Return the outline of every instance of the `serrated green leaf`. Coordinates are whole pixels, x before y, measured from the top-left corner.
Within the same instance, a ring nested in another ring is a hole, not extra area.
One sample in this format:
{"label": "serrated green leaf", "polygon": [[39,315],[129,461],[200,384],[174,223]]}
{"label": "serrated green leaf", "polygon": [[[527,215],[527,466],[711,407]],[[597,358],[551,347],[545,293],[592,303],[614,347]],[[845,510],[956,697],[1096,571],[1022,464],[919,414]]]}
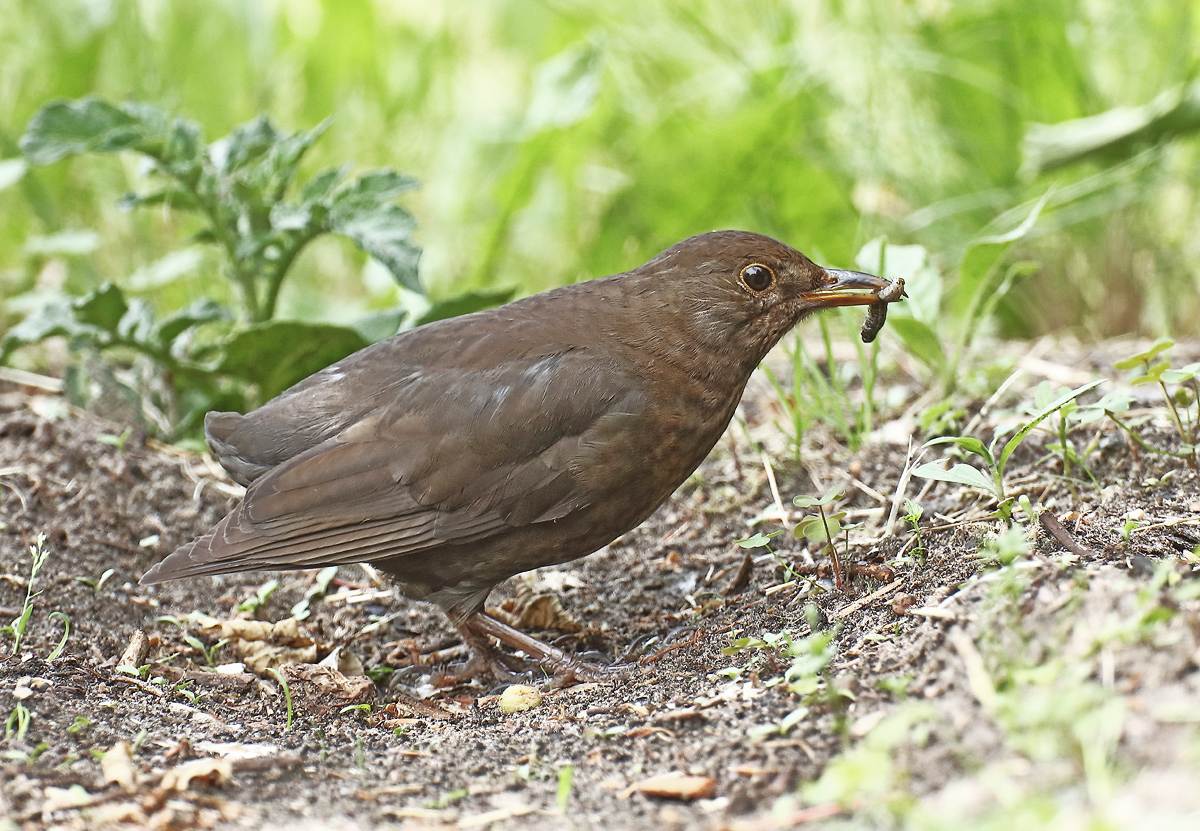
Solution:
{"label": "serrated green leaf", "polygon": [[404,193],[418,188],[420,184],[416,178],[389,168],[365,172],[347,184],[338,198],[351,198],[368,197],[380,201],[390,200]]}
{"label": "serrated green leaf", "polygon": [[220,320],[232,320],[232,316],[228,309],[211,299],[203,298],[165,318],[157,324],[151,338],[161,349],[169,351],[177,338],[185,331],[199,325]]}
{"label": "serrated green leaf", "polygon": [[336,167],[324,169],[308,180],[301,189],[300,196],[302,202],[324,199],[332,194],[335,188],[347,174],[350,168],[349,164]]}
{"label": "serrated green leaf", "polygon": [[111,283],[106,283],[86,296],[73,303],[74,316],[80,322],[114,334],[118,329],[121,319],[129,309],[121,288]]}
{"label": "serrated green leaf", "polygon": [[118,322],[117,332],[120,337],[126,340],[141,343],[152,343],[152,336],[155,322],[153,308],[146,302],[139,298],[129,299],[127,309]]}
{"label": "serrated green leaf", "polygon": [[921,478],[960,484],[980,489],[999,498],[994,485],[990,478],[974,467],[964,464],[956,464],[948,470],[943,468],[940,462],[929,462],[919,466],[912,471],[913,475]]}
{"label": "serrated green leaf", "polygon": [[6,362],[11,353],[22,346],[37,343],[48,338],[58,336],[75,336],[82,332],[83,328],[76,320],[71,300],[67,298],[61,298],[45,304],[8,329],[0,343],[0,363]]}
{"label": "serrated green leaf", "polygon": [[97,97],[88,97],[75,101],[56,101],[43,106],[31,119],[20,142],[21,151],[35,164],[48,164],[70,156],[88,152],[114,152],[127,149],[136,149],[156,153],[164,149],[169,141],[169,123],[165,112],[151,105],[136,103],[115,104]]}
{"label": "serrated green leaf", "polygon": [[394,205],[372,205],[357,203],[348,204],[339,202],[334,204],[330,214],[329,229],[348,238],[362,250],[382,263],[402,287],[423,294],[418,275],[420,249],[412,240],[412,233],[416,226],[415,220],[403,209]]}
{"label": "serrated green leaf", "polygon": [[254,325],[235,334],[227,343],[218,371],[254,382],[263,398],[270,398],[311,374],[368,345],[355,329],[335,325],[294,321],[269,321]]}
{"label": "serrated green leaf", "polygon": [[281,136],[267,115],[259,115],[250,121],[237,126],[227,135],[213,142],[209,151],[214,163],[219,171],[224,174],[232,173],[265,156],[276,143],[281,140]]}

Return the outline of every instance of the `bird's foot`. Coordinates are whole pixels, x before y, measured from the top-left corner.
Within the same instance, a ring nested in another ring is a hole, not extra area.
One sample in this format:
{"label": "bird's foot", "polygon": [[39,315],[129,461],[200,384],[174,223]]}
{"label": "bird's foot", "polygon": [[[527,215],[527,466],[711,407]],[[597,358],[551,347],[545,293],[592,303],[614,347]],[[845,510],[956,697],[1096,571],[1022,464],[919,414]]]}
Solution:
{"label": "bird's foot", "polygon": [[[502,655],[493,648],[489,638],[494,638],[503,644],[522,652],[532,660],[528,663],[549,672],[553,687],[562,687],[577,683],[621,680],[629,677],[637,667],[637,663],[622,663],[607,665],[592,663],[529,635],[482,612],[476,612],[457,625],[473,656],[467,666],[479,659],[491,663],[494,672],[496,661],[503,665],[516,659]],[[493,673],[500,677],[501,673]]]}

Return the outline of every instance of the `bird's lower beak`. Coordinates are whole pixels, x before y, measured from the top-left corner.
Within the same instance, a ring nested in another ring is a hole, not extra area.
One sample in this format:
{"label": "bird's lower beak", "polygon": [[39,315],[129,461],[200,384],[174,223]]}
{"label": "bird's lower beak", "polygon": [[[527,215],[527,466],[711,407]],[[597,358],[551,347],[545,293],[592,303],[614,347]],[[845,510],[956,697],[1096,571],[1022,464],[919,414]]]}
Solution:
{"label": "bird's lower beak", "polygon": [[801,295],[802,299],[807,303],[817,307],[824,307],[866,305],[882,302],[878,295],[881,290],[891,285],[887,280],[865,273],[835,269],[825,269],[828,281],[825,286]]}

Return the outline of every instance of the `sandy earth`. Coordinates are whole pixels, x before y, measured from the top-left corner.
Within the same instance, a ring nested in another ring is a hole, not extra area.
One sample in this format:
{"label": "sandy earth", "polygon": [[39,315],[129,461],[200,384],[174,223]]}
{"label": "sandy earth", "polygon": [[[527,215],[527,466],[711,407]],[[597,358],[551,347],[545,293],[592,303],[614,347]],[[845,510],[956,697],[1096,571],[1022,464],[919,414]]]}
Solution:
{"label": "sandy earth", "polygon": [[[756,531],[778,529],[776,502],[761,456],[736,428],[692,479],[644,525],[592,557],[511,581],[491,598],[537,634],[609,660],[634,645],[643,661],[627,681],[548,689],[534,708],[505,714],[498,684],[435,689],[428,660],[461,661],[462,651],[437,609],[408,601],[359,567],[343,568],[321,595],[317,571],[232,576],[141,588],[136,581],[149,566],[223,515],[238,492],[201,456],[101,440],[124,429],[9,384],[0,399],[0,625],[14,623],[27,593],[31,545],[44,533],[46,557],[25,639],[14,656],[11,636],[0,636],[0,718],[9,719],[0,762],[0,830],[119,825],[184,828],[311,828],[402,827],[767,829],[805,823],[843,827],[1002,827],[1028,809],[1031,823],[1105,817],[1116,827],[1197,827],[1200,699],[1200,603],[1187,558],[1200,539],[1200,491],[1196,471],[1171,458],[1133,452],[1117,430],[1106,428],[1089,463],[1098,483],[1064,480],[1039,431],[1015,454],[1006,478],[1063,521],[1068,545],[1034,525],[1034,552],[1005,567],[975,553],[997,526],[981,494],[941,483],[921,495],[923,558],[904,523],[883,530],[916,426],[900,419],[854,454],[818,431],[806,437],[803,467],[774,461],[770,469],[791,521],[790,497],[845,486],[855,530],[850,555],[869,566],[837,592],[828,574],[793,576],[814,558],[788,533],[774,539],[780,556],[734,544]],[[754,436],[772,431],[773,404],[760,385],[743,411]],[[235,610],[274,575],[280,587],[253,611]],[[735,641],[791,632],[797,657],[781,647]],[[281,660],[294,711],[289,730],[283,686],[269,668]],[[1115,532],[1130,514],[1149,525],[1124,540]],[[1164,421],[1141,427],[1152,443],[1172,440]],[[306,620],[287,625],[294,606],[313,591]],[[60,657],[47,661],[62,636],[64,614],[71,629]]]}

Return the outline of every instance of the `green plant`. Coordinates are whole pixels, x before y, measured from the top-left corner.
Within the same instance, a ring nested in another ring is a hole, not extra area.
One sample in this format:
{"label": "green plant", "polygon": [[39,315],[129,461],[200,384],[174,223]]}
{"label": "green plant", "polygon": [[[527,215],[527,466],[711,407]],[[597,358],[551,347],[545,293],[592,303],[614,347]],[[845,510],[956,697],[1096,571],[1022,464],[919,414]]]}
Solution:
{"label": "green plant", "polygon": [[[46,545],[46,534],[40,533],[35,542],[28,547],[31,558],[30,572],[27,579],[26,594],[20,613],[13,623],[0,628],[0,633],[12,637],[12,648],[10,654],[15,655],[19,653],[33,610],[35,600],[42,594],[41,590],[34,591],[36,580],[49,555]],[[64,633],[59,643],[46,660],[53,660],[59,657],[65,646],[70,630],[70,620],[64,613],[56,611],[51,613],[50,618],[64,621]]]}
{"label": "green plant", "polygon": [[280,584],[278,580],[271,579],[258,587],[254,595],[248,598],[235,606],[235,611],[246,612],[254,616],[259,610],[269,599],[274,592],[278,589]]}
{"label": "green plant", "polygon": [[[845,707],[855,697],[848,690],[835,684],[828,668],[837,652],[834,642],[838,633],[837,627],[824,631],[818,631],[814,628],[817,621],[816,609],[810,606],[806,608],[811,634],[797,639],[789,631],[767,632],[760,637],[736,637],[731,639],[731,645],[721,650],[723,655],[734,656],[750,653],[752,665],[762,659],[762,653],[777,652],[790,662],[784,674],[766,681],[767,686],[784,685],[787,690],[800,698],[800,704],[777,724],[763,726],[752,734],[760,739],[772,734],[786,734],[809,714],[814,706],[819,706],[841,714]],[[736,677],[726,671],[727,677]]]}
{"label": "green plant", "polygon": [[21,701],[17,701],[5,722],[5,742],[14,738],[19,742],[23,742],[32,721],[32,713]]}
{"label": "green plant", "polygon": [[[1197,468],[1200,438],[1200,362],[1190,364],[1180,369],[1172,369],[1169,359],[1154,360],[1175,345],[1173,341],[1160,339],[1147,350],[1115,363],[1115,368],[1123,370],[1143,369],[1143,373],[1132,380],[1130,385],[1154,384],[1158,386],[1179,436],[1181,445],[1178,453],[1167,453],[1186,459],[1191,467]],[[1164,451],[1154,450],[1142,442],[1143,447],[1160,454]],[[1113,420],[1119,422],[1112,413],[1108,413]]]}
{"label": "green plant", "polygon": [[88,586],[92,589],[95,595],[98,596],[106,582],[110,579],[115,572],[114,568],[108,568],[97,578],[78,576],[74,578],[75,581]]}
{"label": "green plant", "polygon": [[836,586],[840,591],[843,587],[843,576],[842,559],[837,550],[837,538],[858,526],[844,523],[846,511],[826,513],[826,509],[842,498],[842,492],[835,487],[819,498],[804,496],[793,497],[793,504],[799,508],[816,508],[818,515],[804,518],[795,526],[794,535],[821,546],[821,552],[829,554]]}
{"label": "green plant", "polygon": [[184,641],[194,649],[200,652],[207,666],[211,667],[215,666],[216,654],[220,649],[228,643],[228,639],[221,639],[217,641],[210,647],[206,646],[202,640],[195,636],[190,634],[183,637]]}
{"label": "green plant", "polygon": [[759,548],[764,548],[784,571],[791,580],[798,580],[803,579],[799,574],[795,572],[789,564],[781,558],[771,545],[771,539],[783,533],[781,529],[768,534],[758,532],[748,538],[736,541],[735,544],[744,549]]}
{"label": "green plant", "polygon": [[413,178],[387,168],[349,178],[346,166],[326,168],[294,187],[300,163],[326,126],[291,134],[281,132],[262,116],[240,126],[223,138],[206,145],[199,125],[146,103],[115,103],[96,97],[45,104],[30,121],[20,146],[31,163],[47,164],[82,153],[136,152],[147,161],[149,187],[122,200],[125,207],[158,206],[196,216],[200,226],[189,242],[215,246],[223,261],[222,273],[235,289],[239,303],[232,309],[208,297],[160,318],[149,304],[109,282],[84,297],[58,299],[42,306],[9,330],[0,343],[0,363],[17,348],[55,336],[67,336],[74,351],[98,353],[133,372],[134,381],[122,382],[153,416],[150,420],[167,433],[192,426],[201,412],[215,405],[238,406],[242,389],[253,383],[260,398],[268,398],[307,375],[397,329],[402,315],[366,321],[356,328],[328,324],[273,320],[283,283],[299,253],[315,238],[327,232],[342,235],[383,264],[401,286],[420,292],[417,276],[418,249],[411,239],[416,221],[394,200],[417,185]]}
{"label": "green plant", "polygon": [[947,469],[944,462],[930,462],[922,464],[913,470],[913,475],[923,478],[966,485],[980,489],[991,496],[998,503],[997,514],[1002,520],[1010,515],[1014,499],[1006,495],[1004,484],[1004,470],[1010,456],[1031,432],[1044,420],[1070,402],[1104,382],[1097,380],[1081,386],[1059,397],[1042,408],[1030,419],[1022,424],[997,453],[997,448],[1004,433],[997,433],[988,446],[976,437],[950,436],[935,438],[925,443],[926,447],[944,444],[954,444],[983,459],[987,475],[971,465],[956,463]]}
{"label": "green plant", "polygon": [[921,536],[919,523],[923,513],[923,508],[913,500],[906,498],[904,504],[905,514],[900,518],[907,523],[913,531],[916,541],[914,552],[918,559],[919,564],[924,567],[926,559],[926,553]]}
{"label": "green plant", "polygon": [[[1080,410],[1077,400],[1069,400],[1054,412],[1049,430],[1054,440],[1046,446],[1047,454],[1046,458],[1057,454],[1061,461],[1064,478],[1071,480],[1073,465],[1079,467],[1094,485],[1098,483],[1086,464],[1086,460],[1098,446],[1099,442],[1098,436],[1081,449],[1077,449],[1071,438],[1072,429],[1079,424],[1078,414]],[[1050,405],[1053,399],[1068,393],[1065,389],[1054,389],[1049,382],[1041,382],[1034,392],[1031,415]]]}
{"label": "green plant", "polygon": [[561,767],[558,772],[557,791],[557,805],[560,813],[566,813],[572,791],[574,779],[574,765],[568,764]]}
{"label": "green plant", "polygon": [[[289,684],[286,678],[280,670],[272,667],[268,669],[280,684],[284,695],[286,708],[285,731],[290,731],[292,725],[293,713],[293,702]],[[322,758],[324,758],[324,748],[322,751]]]}

